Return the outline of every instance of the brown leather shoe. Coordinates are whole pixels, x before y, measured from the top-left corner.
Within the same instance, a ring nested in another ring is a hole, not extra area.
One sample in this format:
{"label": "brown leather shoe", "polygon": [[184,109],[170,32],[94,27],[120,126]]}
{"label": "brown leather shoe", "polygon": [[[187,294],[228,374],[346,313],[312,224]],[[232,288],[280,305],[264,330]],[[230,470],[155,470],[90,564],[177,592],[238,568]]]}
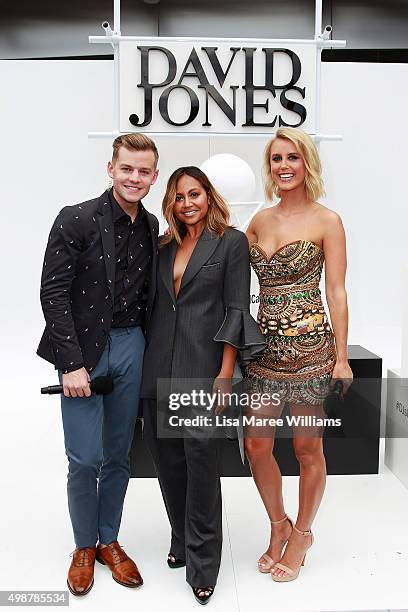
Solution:
{"label": "brown leather shoe", "polygon": [[93,586],[94,582],[94,570],[96,547],[78,548],[73,553],[73,558],[68,573],[67,584],[71,593],[76,596],[82,596],[87,594]]}
{"label": "brown leather shoe", "polygon": [[96,559],[101,563],[108,566],[112,572],[113,579],[120,584],[127,587],[134,588],[141,586],[143,584],[143,580],[136,565],[124,551],[117,541],[115,541],[102,548],[99,543],[96,550]]}

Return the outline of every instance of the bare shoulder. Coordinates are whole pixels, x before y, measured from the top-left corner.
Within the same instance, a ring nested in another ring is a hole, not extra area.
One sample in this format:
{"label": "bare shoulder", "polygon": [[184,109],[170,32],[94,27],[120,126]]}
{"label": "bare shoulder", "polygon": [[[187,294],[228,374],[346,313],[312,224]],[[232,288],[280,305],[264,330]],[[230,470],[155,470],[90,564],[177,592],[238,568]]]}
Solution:
{"label": "bare shoulder", "polygon": [[276,215],[275,214],[276,205],[272,206],[269,206],[260,210],[253,218],[253,221],[259,222],[263,222],[266,218]]}
{"label": "bare shoulder", "polygon": [[314,203],[314,212],[318,221],[322,228],[326,231],[335,231],[342,230],[343,226],[341,218],[338,213],[319,203]]}
{"label": "bare shoulder", "polygon": [[275,213],[275,206],[271,206],[261,210],[255,214],[251,221],[250,225],[251,231],[252,229],[255,233],[259,227],[260,229],[266,221],[274,217]]}

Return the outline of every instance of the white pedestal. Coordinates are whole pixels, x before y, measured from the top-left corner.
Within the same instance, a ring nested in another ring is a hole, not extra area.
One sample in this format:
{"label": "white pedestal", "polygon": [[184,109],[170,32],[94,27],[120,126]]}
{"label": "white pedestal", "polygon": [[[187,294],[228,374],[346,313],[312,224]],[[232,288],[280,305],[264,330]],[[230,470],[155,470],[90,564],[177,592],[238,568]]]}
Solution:
{"label": "white pedestal", "polygon": [[385,463],[387,466],[408,489],[408,388],[406,379],[402,379],[400,370],[388,370],[386,413],[385,448]]}

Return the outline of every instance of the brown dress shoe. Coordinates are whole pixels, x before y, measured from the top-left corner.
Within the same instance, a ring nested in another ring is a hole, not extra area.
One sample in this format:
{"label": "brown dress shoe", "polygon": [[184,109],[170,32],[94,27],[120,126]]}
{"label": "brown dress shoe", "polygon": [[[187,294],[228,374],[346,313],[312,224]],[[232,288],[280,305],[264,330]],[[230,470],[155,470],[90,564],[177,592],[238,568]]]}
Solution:
{"label": "brown dress shoe", "polygon": [[115,581],[124,586],[134,588],[141,586],[143,584],[143,580],[136,565],[130,557],[126,554],[117,541],[115,541],[104,547],[102,547],[98,544],[96,552],[96,559],[101,563],[108,566],[112,572],[112,576]]}
{"label": "brown dress shoe", "polygon": [[73,553],[73,558],[68,573],[67,584],[71,593],[76,596],[82,596],[87,594],[93,586],[94,582],[94,570],[96,547],[78,548]]}

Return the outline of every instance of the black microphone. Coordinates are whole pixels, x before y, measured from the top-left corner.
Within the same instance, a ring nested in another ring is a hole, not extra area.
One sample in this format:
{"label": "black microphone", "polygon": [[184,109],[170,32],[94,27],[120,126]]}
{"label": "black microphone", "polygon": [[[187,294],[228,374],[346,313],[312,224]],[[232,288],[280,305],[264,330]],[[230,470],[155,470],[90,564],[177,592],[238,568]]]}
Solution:
{"label": "black microphone", "polygon": [[[105,395],[111,393],[114,387],[112,378],[109,376],[100,376],[93,379],[90,383],[90,388],[93,393],[101,395]],[[41,389],[41,394],[59,394],[63,393],[63,385],[54,385],[42,388]]]}

